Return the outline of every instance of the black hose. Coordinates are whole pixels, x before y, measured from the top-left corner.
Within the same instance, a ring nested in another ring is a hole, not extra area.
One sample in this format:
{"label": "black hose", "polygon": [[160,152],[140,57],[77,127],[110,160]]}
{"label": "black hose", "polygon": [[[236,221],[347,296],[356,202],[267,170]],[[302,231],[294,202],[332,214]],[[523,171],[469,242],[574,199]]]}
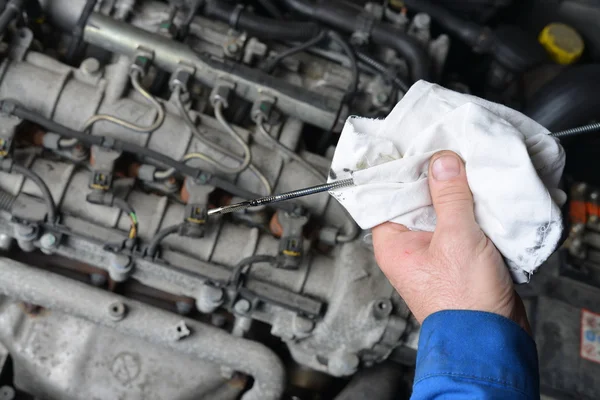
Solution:
{"label": "black hose", "polygon": [[235,286],[239,285],[242,275],[245,266],[250,266],[254,263],[264,262],[273,264],[277,264],[278,260],[276,256],[268,255],[253,255],[243,259],[234,266],[231,277],[229,283],[235,285]]}
{"label": "black hose", "polygon": [[287,41],[303,41],[308,40],[316,36],[321,30],[317,24],[310,22],[301,22],[285,20],[277,20],[258,16],[248,11],[242,5],[236,5],[220,0],[210,0],[205,2],[202,12],[205,16],[219,20],[227,23],[233,28],[237,30],[244,30],[260,38]]}
{"label": "black hose", "polygon": [[82,11],[80,16],[73,30],[71,41],[68,48],[65,58],[68,63],[72,63],[80,51],[83,34],[88,19],[96,6],[97,0],[87,0]]}
{"label": "black hose", "polygon": [[294,47],[292,47],[278,54],[271,59],[266,60],[264,64],[261,68],[264,71],[268,73],[272,73],[277,65],[286,58],[301,52],[310,48],[318,44],[327,36],[327,32],[321,31],[319,34],[309,40]]}
{"label": "black hose", "polygon": [[16,199],[13,195],[1,189],[0,190],[0,209],[5,211],[10,212],[12,211],[12,207]]}
{"label": "black hose", "polygon": [[525,109],[525,114],[551,131],[560,131],[571,127],[584,125],[595,120],[600,120],[600,64],[590,64],[571,67],[567,69],[536,92]]}
{"label": "black hose", "polygon": [[358,90],[359,77],[358,62],[355,52],[351,46],[335,31],[329,31],[329,37],[339,45],[350,60],[352,76],[350,84],[344,97],[339,106],[332,124],[322,137],[319,140],[317,147],[319,152],[324,152],[331,141],[331,138],[345,104],[349,103]]}
{"label": "black hose", "polygon": [[[399,52],[408,62],[412,80],[428,79],[430,75],[429,66],[429,58],[426,52],[417,41],[401,30],[387,23],[372,20],[369,22],[371,39],[375,44],[392,48]],[[329,0],[281,0],[287,7],[299,13],[345,32],[354,33],[365,17],[361,9],[344,2]]]}
{"label": "black hose", "polygon": [[[341,47],[343,51],[348,57],[350,61],[351,77],[351,81],[349,86],[347,90],[346,101],[350,101],[351,97],[358,91],[359,76],[358,63],[354,49],[350,45],[341,35],[334,31],[329,31],[328,34],[330,38],[334,41]],[[338,121],[334,121],[334,125],[335,123]]]}
{"label": "black hose", "polygon": [[43,200],[46,204],[48,215],[48,222],[53,225],[56,221],[56,206],[54,200],[50,191],[48,187],[41,177],[29,169],[17,164],[12,164],[12,172],[14,172],[22,175],[33,182],[39,189],[42,195]]}
{"label": "black hose", "polygon": [[166,237],[179,231],[183,224],[178,224],[164,228],[158,232],[151,240],[147,248],[147,256],[154,257],[160,244]]}

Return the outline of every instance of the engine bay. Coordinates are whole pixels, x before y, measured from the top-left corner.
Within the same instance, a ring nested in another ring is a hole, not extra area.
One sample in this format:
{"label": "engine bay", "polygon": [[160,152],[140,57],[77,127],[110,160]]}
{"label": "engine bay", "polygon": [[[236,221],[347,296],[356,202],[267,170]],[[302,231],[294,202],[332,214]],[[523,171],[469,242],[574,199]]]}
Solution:
{"label": "engine bay", "polygon": [[[555,1],[552,10],[541,1],[382,1],[260,0],[252,1],[184,0],[10,0],[0,2],[0,294],[0,399],[323,399],[408,398],[420,327],[375,262],[370,231],[362,231],[338,202],[325,193],[209,218],[209,210],[250,199],[323,183],[333,173],[329,168],[339,133],[349,115],[384,118],[414,82],[423,79],[515,108],[554,132],[562,132],[568,160],[564,187],[571,192],[565,220],[570,230],[563,246],[519,293],[525,298],[539,346],[542,389],[551,398],[598,398],[600,387],[589,383],[600,367],[578,352],[579,308],[600,312],[597,245],[599,207],[593,135],[575,135],[598,129],[600,76],[600,3],[592,1]],[[583,125],[584,132],[568,130]]]}

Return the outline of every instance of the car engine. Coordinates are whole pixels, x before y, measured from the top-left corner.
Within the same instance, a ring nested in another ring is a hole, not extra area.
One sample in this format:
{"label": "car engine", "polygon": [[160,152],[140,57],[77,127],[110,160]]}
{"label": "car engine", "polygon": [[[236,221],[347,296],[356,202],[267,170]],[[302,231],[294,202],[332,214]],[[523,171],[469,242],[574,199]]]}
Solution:
{"label": "car engine", "polygon": [[[290,0],[275,1],[161,0],[0,0],[0,6],[0,267],[0,399],[323,399],[404,398],[413,369],[420,326],[376,264],[369,231],[361,231],[339,203],[325,193],[210,218],[209,209],[325,182],[337,138],[347,116],[385,117],[414,81],[425,79],[513,106],[553,130],[591,122],[599,109],[588,103],[575,112],[550,93],[565,75],[564,64],[549,60],[550,50],[511,13],[512,1],[478,1],[461,6],[445,1],[400,1],[366,2]],[[594,35],[586,38],[586,53],[571,56],[572,68],[599,68],[592,63],[599,46]]]}

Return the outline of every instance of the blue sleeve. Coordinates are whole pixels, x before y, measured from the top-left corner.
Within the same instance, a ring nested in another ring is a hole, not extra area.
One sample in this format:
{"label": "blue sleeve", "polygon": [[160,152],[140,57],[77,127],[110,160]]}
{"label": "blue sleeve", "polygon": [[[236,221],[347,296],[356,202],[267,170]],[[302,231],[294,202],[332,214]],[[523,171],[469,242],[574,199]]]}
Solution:
{"label": "blue sleeve", "polygon": [[412,400],[437,399],[539,399],[539,374],[537,353],[535,343],[528,333],[511,320],[495,314],[475,311],[459,311],[450,310],[435,313],[426,318],[422,326],[418,345],[417,360]]}

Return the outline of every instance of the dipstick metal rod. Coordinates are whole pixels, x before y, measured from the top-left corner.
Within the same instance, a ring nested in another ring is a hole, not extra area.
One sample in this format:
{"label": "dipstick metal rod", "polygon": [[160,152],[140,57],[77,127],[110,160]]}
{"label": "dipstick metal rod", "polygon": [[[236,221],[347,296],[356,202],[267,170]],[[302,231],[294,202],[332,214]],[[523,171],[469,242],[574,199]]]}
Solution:
{"label": "dipstick metal rod", "polygon": [[329,183],[296,190],[284,193],[267,196],[230,205],[208,210],[208,215],[224,214],[242,210],[249,208],[293,199],[319,193],[344,187],[348,187],[354,185],[353,179],[351,178]]}

